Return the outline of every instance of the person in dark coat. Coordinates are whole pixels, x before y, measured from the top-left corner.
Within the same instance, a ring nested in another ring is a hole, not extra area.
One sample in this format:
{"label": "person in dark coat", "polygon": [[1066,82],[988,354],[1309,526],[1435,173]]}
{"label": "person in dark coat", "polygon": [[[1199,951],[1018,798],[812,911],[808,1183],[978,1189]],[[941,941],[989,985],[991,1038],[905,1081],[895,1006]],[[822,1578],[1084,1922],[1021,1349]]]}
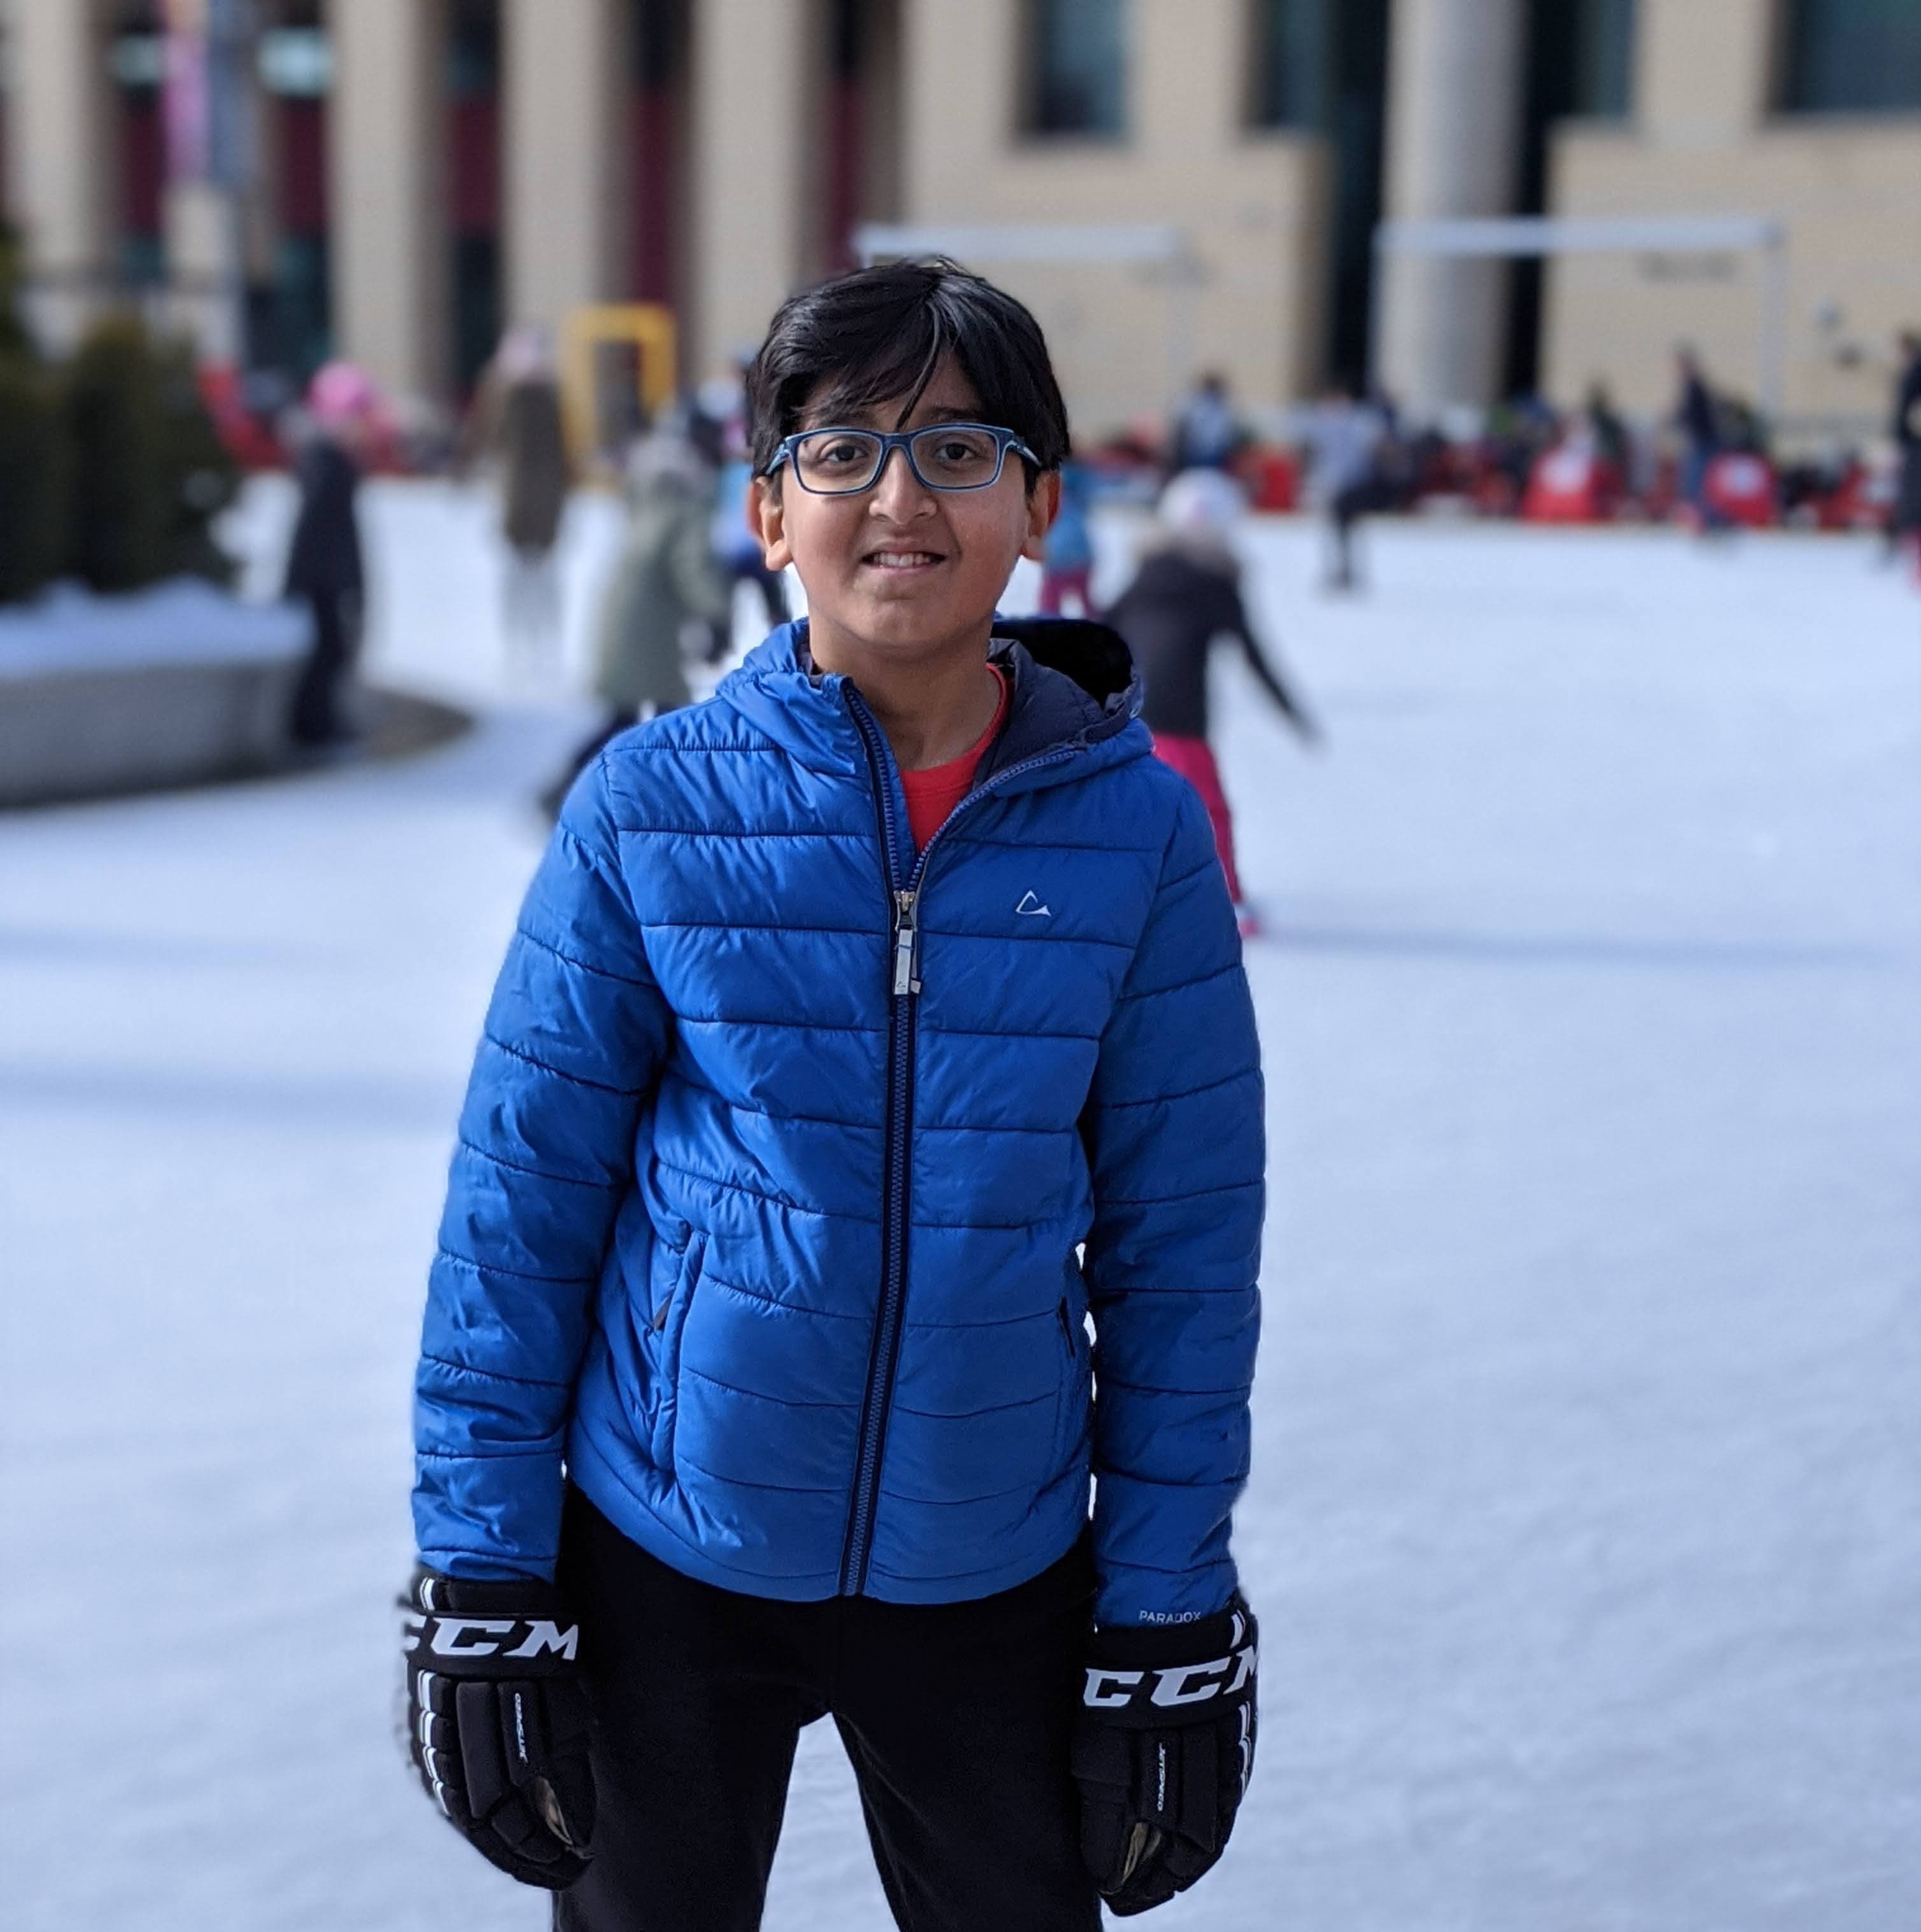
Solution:
{"label": "person in dark coat", "polygon": [[528,657],[538,658],[553,650],[560,627],[560,590],[553,555],[574,476],[565,437],[559,380],[546,335],[540,329],[517,328],[505,338],[487,378],[488,437],[500,463],[501,531],[510,554],[503,609],[509,643]]}
{"label": "person in dark coat", "polygon": [[1143,718],[1153,737],[1155,754],[1190,781],[1208,809],[1223,870],[1244,937],[1258,929],[1255,917],[1244,901],[1235,861],[1231,818],[1210,745],[1207,676],[1211,646],[1224,637],[1237,644],[1254,677],[1305,742],[1318,740],[1317,725],[1258,646],[1239,590],[1239,566],[1229,541],[1242,509],[1238,490],[1218,472],[1194,472],[1176,478],[1163,494],[1157,514],[1161,529],[1128,587],[1104,618],[1126,640],[1146,686]]}
{"label": "person in dark coat", "polygon": [[1680,494],[1694,514],[1698,528],[1704,531],[1725,528],[1728,520],[1712,503],[1707,492],[1709,472],[1722,443],[1720,412],[1697,356],[1692,350],[1683,348],[1677,352],[1677,365],[1680,388],[1674,419],[1683,440]]}
{"label": "person in dark coat", "polygon": [[1907,331],[1899,338],[1901,362],[1896,379],[1891,431],[1897,452],[1896,494],[1889,526],[1890,542],[1897,548],[1905,542],[1914,548],[1917,568],[1921,568],[1921,332]]}
{"label": "person in dark coat", "polygon": [[313,638],[292,699],[289,731],[295,744],[315,748],[347,741],[354,735],[341,710],[340,692],[358,651],[365,578],[355,502],[361,474],[357,452],[377,399],[372,384],[361,370],[337,362],[316,372],[307,399],[313,430],[296,460],[301,504],[288,557],[283,595],[307,602],[313,617]]}
{"label": "person in dark coat", "polygon": [[1227,377],[1216,370],[1203,374],[1182,405],[1176,422],[1173,441],[1173,467],[1177,472],[1192,469],[1226,470],[1230,465],[1244,439],[1234,411]]}
{"label": "person in dark coat", "polygon": [[709,548],[706,494],[709,478],[699,451],[685,438],[657,431],[640,440],[630,458],[627,537],[601,610],[595,690],[607,710],[602,722],[579,748],[562,775],[541,795],[541,805],[555,818],[574,778],[616,735],[645,717],[662,716],[693,701],[684,666],[690,638],[724,623],[728,610],[728,584]]}

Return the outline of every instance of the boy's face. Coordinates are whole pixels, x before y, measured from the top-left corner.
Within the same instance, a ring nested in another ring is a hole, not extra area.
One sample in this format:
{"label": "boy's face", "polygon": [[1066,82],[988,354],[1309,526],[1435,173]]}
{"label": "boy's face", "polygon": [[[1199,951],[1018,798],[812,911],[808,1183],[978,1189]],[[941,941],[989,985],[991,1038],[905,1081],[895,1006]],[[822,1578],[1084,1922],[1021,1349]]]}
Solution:
{"label": "boy's face", "polygon": [[[935,491],[922,485],[897,449],[873,488],[855,496],[820,496],[804,490],[787,466],[772,478],[756,478],[748,513],[772,568],[796,566],[807,594],[813,655],[824,669],[852,669],[862,652],[904,660],[961,648],[984,648],[993,613],[1018,558],[1039,558],[1059,501],[1058,473],[1042,476],[1030,495],[1020,460],[1010,452],[993,484],[966,491]],[[910,412],[898,398],[831,420],[812,402],[801,412],[801,429],[835,427],[910,430],[949,421],[984,421],[978,396],[958,366],[946,357]]]}

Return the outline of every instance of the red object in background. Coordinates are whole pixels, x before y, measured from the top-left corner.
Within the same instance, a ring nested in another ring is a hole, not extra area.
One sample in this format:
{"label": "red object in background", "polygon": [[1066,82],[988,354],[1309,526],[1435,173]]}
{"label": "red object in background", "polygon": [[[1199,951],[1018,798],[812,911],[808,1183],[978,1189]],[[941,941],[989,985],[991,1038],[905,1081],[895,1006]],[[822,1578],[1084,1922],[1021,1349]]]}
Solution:
{"label": "red object in background", "polygon": [[1584,524],[1610,520],[1616,512],[1620,492],[1614,468],[1591,448],[1564,443],[1543,453],[1534,464],[1521,505],[1521,514],[1526,520],[1557,524]]}
{"label": "red object in background", "polygon": [[461,236],[492,234],[498,229],[501,208],[499,154],[499,98],[492,92],[457,98],[451,104],[451,214],[454,232]]}
{"label": "red object in background", "polygon": [[1476,446],[1470,472],[1470,500],[1476,514],[1506,518],[1516,514],[1520,495],[1513,478],[1499,461],[1496,452],[1485,445]]}
{"label": "red object in background", "polygon": [[1743,452],[1716,455],[1708,465],[1703,490],[1707,504],[1730,523],[1746,527],[1764,527],[1774,524],[1777,516],[1776,480],[1772,466],[1762,457]]}
{"label": "red object in background", "polygon": [[674,215],[678,197],[679,112],[676,92],[670,85],[648,83],[635,88],[630,116],[633,159],[631,211],[632,293],[635,299],[672,304],[676,299]]}
{"label": "red object in background", "polygon": [[130,237],[157,238],[163,232],[163,196],[166,175],[165,129],[159,94],[145,89],[122,92],[119,129],[120,220],[123,232]]}
{"label": "red object in background", "polygon": [[850,269],[859,265],[853,242],[854,230],[861,218],[865,143],[864,89],[857,76],[837,76],[829,84],[829,134],[825,202],[826,242],[828,264],[836,271]]}
{"label": "red object in background", "polygon": [[1186,779],[1198,793],[1207,811],[1230,895],[1237,909],[1242,905],[1242,896],[1236,865],[1231,816],[1212,752],[1204,739],[1161,732],[1153,736],[1154,755]]}
{"label": "red object in background", "polygon": [[1235,464],[1236,476],[1248,492],[1250,507],[1257,512],[1283,512],[1294,510],[1299,500],[1299,471],[1293,458],[1285,451],[1257,447],[1244,452]]}
{"label": "red object in background", "polygon": [[1856,460],[1850,462],[1835,487],[1815,499],[1816,527],[1824,531],[1879,530],[1886,526],[1889,506],[1878,500],[1873,476],[1866,465]]}
{"label": "red object in background", "polygon": [[223,444],[241,469],[253,471],[285,467],[287,453],[271,428],[250,410],[245,402],[239,372],[231,364],[221,363],[203,364],[198,373],[199,392]]}
{"label": "red object in background", "polygon": [[286,233],[305,236],[325,235],[328,225],[325,106],[319,100],[284,98],[280,101],[280,220]]}

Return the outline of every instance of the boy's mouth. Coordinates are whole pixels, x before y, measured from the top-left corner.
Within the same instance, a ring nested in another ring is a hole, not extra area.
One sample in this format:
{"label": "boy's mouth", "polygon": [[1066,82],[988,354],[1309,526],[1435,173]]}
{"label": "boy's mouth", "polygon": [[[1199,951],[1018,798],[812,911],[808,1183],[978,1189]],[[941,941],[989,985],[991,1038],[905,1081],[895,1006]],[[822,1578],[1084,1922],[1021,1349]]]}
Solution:
{"label": "boy's mouth", "polygon": [[943,554],[919,548],[889,547],[871,550],[862,558],[863,566],[892,574],[904,575],[934,568],[946,560]]}

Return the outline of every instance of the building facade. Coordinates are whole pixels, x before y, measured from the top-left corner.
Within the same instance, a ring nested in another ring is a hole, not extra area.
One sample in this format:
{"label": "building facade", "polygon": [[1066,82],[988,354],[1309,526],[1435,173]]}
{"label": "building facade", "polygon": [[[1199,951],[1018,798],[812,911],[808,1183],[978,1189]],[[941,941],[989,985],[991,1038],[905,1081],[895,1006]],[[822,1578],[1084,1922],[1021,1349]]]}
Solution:
{"label": "building facade", "polygon": [[[136,298],[198,332],[209,355],[303,374],[328,352],[352,356],[396,392],[451,399],[468,388],[502,328],[607,301],[658,300],[676,311],[690,382],[754,343],[781,297],[888,235],[946,242],[1031,302],[1053,340],[1077,422],[1094,435],[1164,410],[1200,369],[1220,369],[1251,404],[1287,403],[1334,379],[1379,381],[1420,416],[1536,388],[1563,402],[1603,380],[1628,408],[1651,412],[1667,400],[1673,346],[1690,340],[1729,387],[1755,394],[1773,326],[1788,418],[1854,428],[1876,413],[1892,332],[1921,320],[1921,0],[0,0],[0,198],[26,244],[36,322],[58,342],[104,304]],[[1759,256],[1738,248],[1632,250],[1521,262],[1378,251],[1380,223],[1509,214],[1767,216],[1782,224],[1776,318],[1764,319]]]}

